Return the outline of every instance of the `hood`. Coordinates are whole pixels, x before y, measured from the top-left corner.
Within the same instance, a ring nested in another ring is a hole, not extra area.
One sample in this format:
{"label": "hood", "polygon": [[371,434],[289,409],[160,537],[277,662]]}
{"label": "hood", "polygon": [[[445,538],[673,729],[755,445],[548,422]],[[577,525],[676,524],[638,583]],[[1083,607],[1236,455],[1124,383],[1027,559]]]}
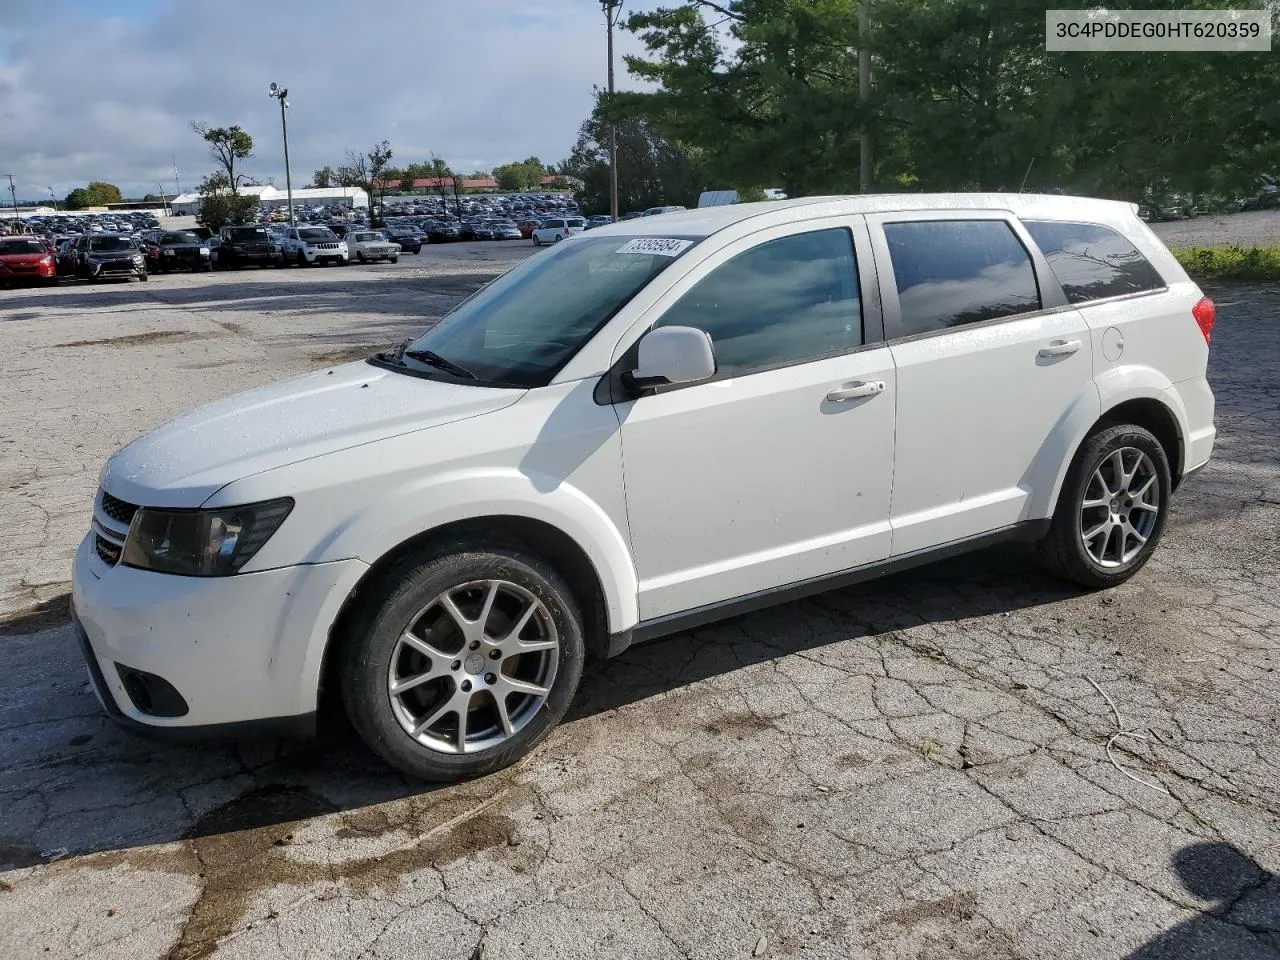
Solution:
{"label": "hood", "polygon": [[142,251],[135,249],[131,250],[93,251],[85,251],[86,257],[101,260],[129,259],[141,255]]}
{"label": "hood", "polygon": [[516,401],[526,391],[462,385],[402,374],[359,362],[261,387],[216,402],[172,420],[128,445],[109,460],[102,477],[102,486],[119,499],[146,506],[196,507],[229,482],[279,467],[356,446],[499,410]]}

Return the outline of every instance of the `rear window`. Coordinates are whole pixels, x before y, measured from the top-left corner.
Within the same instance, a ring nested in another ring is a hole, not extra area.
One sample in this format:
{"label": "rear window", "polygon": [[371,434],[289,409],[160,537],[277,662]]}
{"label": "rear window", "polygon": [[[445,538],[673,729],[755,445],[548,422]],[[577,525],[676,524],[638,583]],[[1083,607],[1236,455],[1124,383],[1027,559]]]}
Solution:
{"label": "rear window", "polygon": [[1165,282],[1155,269],[1132,244],[1117,232],[1101,225],[1075,222],[1024,221],[1024,225],[1042,251],[1070,302],[1074,304],[1164,288]]}
{"label": "rear window", "polygon": [[884,231],[890,252],[901,309],[901,330],[890,332],[890,336],[909,336],[1039,310],[1041,305],[1032,259],[1007,222],[1000,220],[944,220],[885,224]]}
{"label": "rear window", "polygon": [[564,221],[556,219],[554,220],[547,220],[543,225],[544,228],[559,228],[564,226]]}

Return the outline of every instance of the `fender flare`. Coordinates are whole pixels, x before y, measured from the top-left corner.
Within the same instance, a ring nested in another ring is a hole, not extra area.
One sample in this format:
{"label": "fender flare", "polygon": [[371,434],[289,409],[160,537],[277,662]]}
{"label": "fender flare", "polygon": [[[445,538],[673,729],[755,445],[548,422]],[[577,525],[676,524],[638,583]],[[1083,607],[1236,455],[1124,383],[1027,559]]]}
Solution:
{"label": "fender flare", "polygon": [[313,562],[339,558],[357,558],[371,565],[405,543],[421,535],[459,521],[507,517],[539,521],[559,530],[577,545],[596,571],[605,601],[607,621],[611,632],[624,632],[638,622],[638,580],[627,537],[604,508],[577,487],[554,478],[512,469],[473,469],[426,477],[381,496],[345,519],[317,546]]}
{"label": "fender flare", "polygon": [[[1096,405],[1085,405],[1078,400],[1064,415],[1046,443],[1055,453],[1051,456],[1043,456],[1047,451],[1043,448],[1027,478],[1032,492],[1030,518],[1052,517],[1068,470],[1081,445],[1097,424],[1106,418],[1109,412],[1124,403],[1134,400],[1151,400],[1165,407],[1174,418],[1182,444],[1188,435],[1188,418],[1185,406],[1174,385],[1165,375],[1150,367],[1122,364],[1095,375]],[[1036,480],[1048,480],[1047,474],[1042,473],[1037,477],[1042,461],[1051,461],[1057,467],[1051,484],[1036,485]],[[1049,495],[1043,499],[1035,494],[1037,487],[1049,490]],[[1171,462],[1171,467],[1176,477],[1179,465]],[[1092,408],[1092,416],[1086,415],[1087,406]]]}

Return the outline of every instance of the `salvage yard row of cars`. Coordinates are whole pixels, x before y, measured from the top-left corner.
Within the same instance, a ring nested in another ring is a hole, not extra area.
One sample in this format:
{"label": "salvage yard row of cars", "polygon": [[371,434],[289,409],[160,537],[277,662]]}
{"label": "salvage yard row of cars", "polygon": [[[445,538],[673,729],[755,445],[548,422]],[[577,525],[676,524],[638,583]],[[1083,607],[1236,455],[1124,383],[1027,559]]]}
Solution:
{"label": "salvage yard row of cars", "polygon": [[366,229],[349,230],[342,239],[327,228],[305,226],[272,230],[261,226],[224,227],[216,236],[201,228],[189,230],[152,230],[136,235],[124,233],[86,233],[53,241],[34,235],[0,237],[0,283],[56,284],[61,277],[90,280],[117,278],[147,280],[150,275],[181,271],[207,271],[254,266],[298,266],[397,261],[403,247],[381,231]]}

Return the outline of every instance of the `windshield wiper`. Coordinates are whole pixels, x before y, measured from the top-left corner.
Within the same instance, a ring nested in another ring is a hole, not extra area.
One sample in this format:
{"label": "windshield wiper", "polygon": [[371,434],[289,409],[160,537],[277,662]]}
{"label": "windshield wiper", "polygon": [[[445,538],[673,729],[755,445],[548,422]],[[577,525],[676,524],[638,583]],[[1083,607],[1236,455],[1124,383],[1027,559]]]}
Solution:
{"label": "windshield wiper", "polygon": [[454,375],[469,379],[478,380],[478,376],[468,369],[445,358],[431,350],[405,350],[401,355],[438,368]]}

